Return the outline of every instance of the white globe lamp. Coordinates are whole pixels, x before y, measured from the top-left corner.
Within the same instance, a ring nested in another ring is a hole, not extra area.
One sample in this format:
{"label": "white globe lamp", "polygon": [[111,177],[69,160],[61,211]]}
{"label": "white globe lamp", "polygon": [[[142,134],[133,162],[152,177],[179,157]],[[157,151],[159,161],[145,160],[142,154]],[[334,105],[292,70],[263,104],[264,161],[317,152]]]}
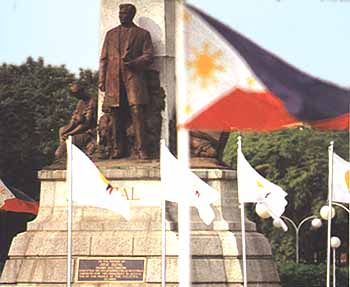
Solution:
{"label": "white globe lamp", "polygon": [[259,216],[260,217],[264,219],[266,219],[270,217],[271,217],[271,216],[268,211],[264,204],[260,203],[257,203],[255,207],[255,210],[256,212]]}
{"label": "white globe lamp", "polygon": [[311,221],[311,225],[313,229],[318,229],[322,227],[322,223],[321,219],[317,218],[315,218]]}
{"label": "white globe lamp", "polygon": [[[322,219],[327,220],[328,220],[328,213],[329,207],[327,206],[323,206],[320,210],[320,215]],[[335,214],[335,210],[332,206],[331,211],[331,218],[334,218]]]}
{"label": "white globe lamp", "polygon": [[334,249],[336,249],[340,247],[341,245],[341,241],[339,237],[334,236],[332,237],[331,238],[331,247]]}

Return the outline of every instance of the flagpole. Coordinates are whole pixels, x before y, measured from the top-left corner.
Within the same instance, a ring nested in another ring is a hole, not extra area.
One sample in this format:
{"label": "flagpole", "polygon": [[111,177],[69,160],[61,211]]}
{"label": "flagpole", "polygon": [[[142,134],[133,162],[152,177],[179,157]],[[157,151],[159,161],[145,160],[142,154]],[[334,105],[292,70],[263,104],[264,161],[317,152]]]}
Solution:
{"label": "flagpole", "polygon": [[[350,212],[348,212],[348,287],[350,287]],[[349,163],[350,161],[350,106],[349,104],[349,109],[348,126],[348,132],[349,156]],[[349,199],[349,203],[348,207],[350,211],[350,201]],[[350,175],[348,172],[348,178]],[[349,182],[350,182],[350,178],[349,177]]]}
{"label": "flagpole", "polygon": [[[241,230],[242,236],[241,234],[242,246],[242,250],[243,270],[243,279],[244,287],[247,287],[247,273],[246,250],[246,241],[245,222],[245,209],[244,202],[242,202],[240,203],[241,215]],[[238,136],[237,144],[238,146],[238,151],[241,151],[241,136]],[[238,180],[239,180],[238,176],[237,179]],[[238,183],[238,187],[239,189],[239,185]]]}
{"label": "flagpole", "polygon": [[[180,197],[178,205],[179,239],[178,277],[180,287],[187,287],[191,286],[191,260],[190,237],[190,232],[191,228],[190,223],[190,212],[189,201],[190,191],[186,192],[186,184],[188,180],[187,178],[181,181],[180,188],[184,191]],[[176,68],[177,102],[177,123],[181,125],[184,121],[185,116],[184,113],[187,101],[186,97],[187,93],[186,80],[187,82],[185,60],[185,48],[184,21],[183,21],[185,13],[184,1],[180,0],[179,11],[179,16],[177,21],[176,50]],[[189,134],[188,130],[182,127],[178,127],[177,138],[178,160],[185,167],[189,167]]]}
{"label": "flagpole", "polygon": [[[350,212],[348,212],[348,220],[349,224],[348,229],[349,229],[348,233],[349,231],[348,238],[348,286],[350,287]],[[349,211],[350,209],[350,201],[349,203]]]}
{"label": "flagpole", "polygon": [[247,287],[247,271],[246,264],[247,266],[246,259],[246,242],[245,223],[245,210],[244,203],[242,203],[240,204],[241,214],[241,223],[242,241],[242,249],[243,267],[243,279],[244,287]]}
{"label": "flagpole", "polygon": [[165,200],[163,196],[162,201],[162,287],[165,287],[166,285],[166,224],[165,211],[166,213],[165,206]]}
{"label": "flagpole", "polygon": [[67,287],[71,287],[71,269],[72,263],[71,265],[72,259],[72,138],[70,135],[67,140],[67,172],[66,176],[68,184],[68,210],[67,231],[67,249],[68,247],[67,254]]}
{"label": "flagpole", "polygon": [[[348,282],[348,287],[350,287],[350,212],[348,212],[348,231],[349,232],[348,237]],[[350,106],[349,104],[349,108],[348,125],[348,131],[349,143],[348,141],[349,147],[349,162],[350,160]],[[349,211],[350,209],[350,200],[349,202]]]}
{"label": "flagpole", "polygon": [[[181,189],[184,191],[182,195],[179,200],[178,218],[179,224],[179,266],[179,279],[180,287],[187,287],[191,286],[191,267],[190,230],[191,229],[190,222],[190,214],[189,199],[190,191],[186,189],[187,178],[185,178],[180,185]],[[188,131],[184,130],[180,130],[178,133],[178,159],[184,166],[189,165],[188,148],[186,148],[188,143]]]}
{"label": "flagpole", "polygon": [[332,202],[333,182],[333,159],[334,147],[334,143],[332,140],[328,149],[329,153],[329,168],[328,189],[328,212],[327,233],[327,287],[330,287],[330,258],[331,252],[330,248],[331,248],[330,244],[331,232],[332,207]]}
{"label": "flagpole", "polygon": [[[166,285],[166,203],[164,193],[165,193],[164,186],[163,189],[162,194],[163,192],[161,207],[162,205],[162,254],[161,258],[162,262],[162,285],[160,286],[165,287]],[[160,145],[160,149],[162,149],[165,144],[165,140],[161,139]],[[162,160],[160,160],[160,169],[164,168],[166,168],[162,166]],[[162,152],[160,154],[162,157]]]}

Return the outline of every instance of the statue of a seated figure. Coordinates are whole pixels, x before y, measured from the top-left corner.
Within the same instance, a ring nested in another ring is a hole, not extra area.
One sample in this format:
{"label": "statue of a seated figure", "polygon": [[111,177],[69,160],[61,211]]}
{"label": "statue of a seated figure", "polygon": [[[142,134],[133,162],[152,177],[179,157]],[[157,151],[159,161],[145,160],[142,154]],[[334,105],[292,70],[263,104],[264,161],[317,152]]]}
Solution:
{"label": "statue of a seated figure", "polygon": [[82,86],[76,82],[71,85],[70,90],[71,94],[79,100],[74,111],[72,115],[71,120],[68,124],[64,126],[59,129],[59,142],[60,144],[55,153],[56,159],[62,159],[66,154],[66,146],[65,142],[68,136],[72,136],[72,142],[77,146],[83,150],[90,155],[95,151],[96,147],[96,121],[97,105],[95,97],[90,97]]}

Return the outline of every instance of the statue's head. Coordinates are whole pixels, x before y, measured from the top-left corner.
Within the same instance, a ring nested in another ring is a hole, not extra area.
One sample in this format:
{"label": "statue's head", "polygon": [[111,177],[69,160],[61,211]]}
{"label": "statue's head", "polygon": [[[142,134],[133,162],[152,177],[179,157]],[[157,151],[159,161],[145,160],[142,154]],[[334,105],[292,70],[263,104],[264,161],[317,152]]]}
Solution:
{"label": "statue's head", "polygon": [[120,23],[123,25],[131,24],[136,13],[136,8],[133,4],[127,3],[125,4],[123,4],[119,5],[119,15]]}
{"label": "statue's head", "polygon": [[77,82],[73,82],[70,87],[70,91],[73,96],[79,99],[83,99],[87,97],[86,96],[85,90],[83,86]]}

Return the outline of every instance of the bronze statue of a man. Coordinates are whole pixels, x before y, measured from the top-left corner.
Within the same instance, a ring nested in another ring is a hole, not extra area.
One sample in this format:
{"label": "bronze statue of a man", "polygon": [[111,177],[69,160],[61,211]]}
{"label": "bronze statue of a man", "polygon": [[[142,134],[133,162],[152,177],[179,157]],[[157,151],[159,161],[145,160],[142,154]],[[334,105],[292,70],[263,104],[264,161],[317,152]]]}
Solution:
{"label": "bronze statue of a man", "polygon": [[120,25],[108,31],[105,37],[100,59],[99,76],[99,88],[105,95],[102,107],[103,112],[110,113],[112,120],[112,158],[120,158],[127,155],[127,145],[126,126],[128,117],[131,117],[132,126],[134,131],[135,139],[135,152],[138,159],[146,159],[144,125],[145,121],[144,117],[145,107],[149,102],[149,96],[147,90],[145,74],[147,69],[152,62],[153,54],[153,48],[150,33],[134,24],[133,19],[136,13],[136,7],[131,4],[121,4],[119,7],[119,13]]}

